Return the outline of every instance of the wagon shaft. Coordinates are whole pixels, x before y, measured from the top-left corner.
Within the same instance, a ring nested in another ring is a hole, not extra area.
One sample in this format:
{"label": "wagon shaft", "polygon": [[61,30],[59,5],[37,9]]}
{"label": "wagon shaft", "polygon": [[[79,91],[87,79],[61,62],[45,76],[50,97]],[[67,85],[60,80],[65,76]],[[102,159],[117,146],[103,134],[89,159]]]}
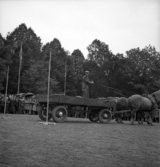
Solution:
{"label": "wagon shaft", "polygon": [[119,111],[115,111],[111,113],[113,114],[117,114],[124,113],[131,112],[131,110],[123,110]]}

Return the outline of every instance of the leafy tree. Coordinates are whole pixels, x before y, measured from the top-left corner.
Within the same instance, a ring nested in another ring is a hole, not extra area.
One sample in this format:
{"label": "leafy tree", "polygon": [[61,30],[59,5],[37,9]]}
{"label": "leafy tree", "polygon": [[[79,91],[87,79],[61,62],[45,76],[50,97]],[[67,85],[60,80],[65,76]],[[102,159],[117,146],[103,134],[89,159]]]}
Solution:
{"label": "leafy tree", "polygon": [[0,33],[0,76],[1,74],[0,81],[0,90],[3,90],[4,88],[3,84],[5,77],[6,63],[6,61],[4,57],[4,51],[5,53],[4,45],[4,41],[5,41],[3,37],[2,37]]}
{"label": "leafy tree", "polygon": [[57,90],[56,93],[64,93],[64,89],[65,75],[65,67],[67,60],[67,52],[63,49],[59,40],[55,38],[54,40],[49,43],[48,43],[42,47],[42,55],[45,65],[45,70],[48,66],[49,57],[50,53],[50,50],[52,50],[51,73],[51,79],[55,80],[58,84]]}
{"label": "leafy tree", "polygon": [[140,94],[141,95],[146,93],[145,86],[141,84],[138,84],[134,86],[134,90],[136,94]]}
{"label": "leafy tree", "polygon": [[[24,72],[21,78],[21,82],[22,88],[21,90],[24,92],[32,92],[37,94],[42,93],[47,93],[48,83],[48,69],[43,67],[45,66],[44,65],[42,61],[38,61],[27,70]],[[58,88],[57,86],[58,82],[54,79],[56,78],[51,78],[50,83],[50,87],[51,93],[56,92],[57,92]]]}
{"label": "leafy tree", "polygon": [[23,52],[22,55],[22,64],[21,75],[22,77],[23,73],[27,73],[25,71],[29,70],[33,63],[34,64],[40,57],[41,59],[41,46],[42,46],[40,38],[38,37],[37,36],[31,28],[27,28],[25,24],[22,24],[12,32],[7,34],[6,41],[6,46],[9,47],[12,54],[11,55],[11,59],[12,63],[10,66],[10,76],[9,89],[8,89],[10,93],[17,93],[18,78],[19,70],[19,65],[20,61],[19,56],[21,41],[22,43]]}
{"label": "leafy tree", "polygon": [[109,52],[108,45],[107,45],[99,40],[95,39],[87,48],[88,52],[88,56],[86,61],[84,63],[84,71],[86,71],[86,70],[90,72],[90,80],[93,80],[95,84],[91,86],[91,96],[95,98],[104,96],[104,88],[101,87],[96,84],[104,84],[105,86],[104,79],[104,73],[102,69],[103,64],[104,66],[104,61],[107,60],[108,60],[108,54]]}
{"label": "leafy tree", "polygon": [[78,89],[77,87],[78,83],[77,85],[77,77],[75,75],[73,61],[71,56],[68,56],[67,59],[67,68],[66,73],[67,71],[66,76],[66,95],[75,96],[79,96],[83,95],[81,94],[81,82],[80,80],[80,84],[79,82],[80,86]]}
{"label": "leafy tree", "polygon": [[151,93],[153,91],[157,90],[157,88],[159,89],[160,87],[157,87],[158,85],[154,83],[158,83],[160,79],[159,76],[160,68],[160,64],[159,62],[160,58],[160,54],[157,52],[156,51],[154,47],[150,46],[148,46],[141,50],[139,48],[135,49],[130,49],[132,50],[125,52],[127,53],[127,57],[126,57],[129,61],[129,63],[131,78],[130,82],[133,86],[136,85],[140,84],[146,87],[146,91]]}
{"label": "leafy tree", "polygon": [[83,64],[85,59],[82,53],[79,49],[75,49],[77,50],[74,50],[71,56],[72,58],[74,68],[75,74],[77,77],[81,78],[84,72],[83,69]]}
{"label": "leafy tree", "polygon": [[7,66],[10,65],[11,62],[10,57],[10,49],[7,45],[6,47],[6,41],[2,36],[0,33],[0,92],[1,90],[4,94],[5,92],[6,76],[7,70]]}
{"label": "leafy tree", "polygon": [[102,42],[99,40],[95,39],[87,48],[89,53],[88,55],[88,59],[92,61],[95,61],[96,62],[98,66],[102,66],[105,61],[107,61],[111,60],[113,55],[109,49],[108,45],[107,45],[103,42]]}
{"label": "leafy tree", "polygon": [[73,75],[75,82],[75,89],[77,90],[76,93],[78,95],[82,95],[82,78],[84,74],[84,61],[85,59],[82,53],[79,49],[75,49],[77,50],[74,50],[71,56],[72,63],[73,67],[73,73],[74,77]]}

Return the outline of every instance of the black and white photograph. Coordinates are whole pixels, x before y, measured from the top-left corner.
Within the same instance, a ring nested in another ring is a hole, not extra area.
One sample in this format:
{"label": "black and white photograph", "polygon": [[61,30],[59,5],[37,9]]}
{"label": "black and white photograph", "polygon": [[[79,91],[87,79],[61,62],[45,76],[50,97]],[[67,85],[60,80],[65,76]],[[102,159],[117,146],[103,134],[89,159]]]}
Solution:
{"label": "black and white photograph", "polygon": [[160,167],[160,0],[0,0],[0,167]]}

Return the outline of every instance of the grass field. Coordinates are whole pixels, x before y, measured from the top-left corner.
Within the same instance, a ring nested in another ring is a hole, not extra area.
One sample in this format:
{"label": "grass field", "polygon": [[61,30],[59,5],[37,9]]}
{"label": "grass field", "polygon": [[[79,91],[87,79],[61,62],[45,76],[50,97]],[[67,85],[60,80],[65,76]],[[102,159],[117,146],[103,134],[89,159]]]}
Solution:
{"label": "grass field", "polygon": [[[0,119],[0,167],[160,167],[160,124],[156,123],[153,127],[146,124],[142,125],[135,124],[137,125],[130,125],[130,121],[123,124],[118,124],[113,121],[109,124],[93,123],[86,119],[68,118],[66,122],[53,125],[48,125],[39,124],[41,121],[37,115],[8,115],[11,119],[4,119]],[[1,118],[4,116],[0,115]]]}

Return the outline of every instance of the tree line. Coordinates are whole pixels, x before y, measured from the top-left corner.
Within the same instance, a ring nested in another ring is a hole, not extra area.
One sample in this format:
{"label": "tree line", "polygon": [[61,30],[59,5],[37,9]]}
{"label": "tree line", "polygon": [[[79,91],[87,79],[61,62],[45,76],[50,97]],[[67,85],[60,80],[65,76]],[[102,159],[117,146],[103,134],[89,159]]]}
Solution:
{"label": "tree line", "polygon": [[[93,40],[92,43],[87,46],[88,54],[86,59],[80,49],[76,49],[71,53],[63,48],[59,39],[55,38],[50,42],[43,45],[40,37],[38,37],[32,28],[28,28],[24,23],[15,28],[12,32],[7,34],[5,38],[0,34],[0,92],[5,94],[6,77],[7,67],[9,64],[10,70],[9,76],[8,93],[11,94],[16,94],[18,85],[19,57],[20,47],[21,41],[23,50],[20,87],[20,92],[26,93],[31,92],[36,94],[47,93],[48,75],[48,66],[50,49],[55,52],[52,52],[51,71],[51,93],[57,93],[59,94],[64,92],[65,72],[65,66],[67,67],[66,80],[66,95],[75,96],[82,96],[82,88],[81,84],[83,75],[86,70],[90,71],[90,80],[93,80],[95,84],[91,88],[91,94],[93,98],[101,97],[125,95],[127,97],[133,94],[142,94],[146,93],[148,94],[160,89],[160,53],[156,51],[156,47],[149,45],[142,49],[138,48],[134,48],[126,52],[125,55],[119,53],[113,54],[108,45],[97,39]],[[115,89],[110,89],[109,87],[113,88]]]}

